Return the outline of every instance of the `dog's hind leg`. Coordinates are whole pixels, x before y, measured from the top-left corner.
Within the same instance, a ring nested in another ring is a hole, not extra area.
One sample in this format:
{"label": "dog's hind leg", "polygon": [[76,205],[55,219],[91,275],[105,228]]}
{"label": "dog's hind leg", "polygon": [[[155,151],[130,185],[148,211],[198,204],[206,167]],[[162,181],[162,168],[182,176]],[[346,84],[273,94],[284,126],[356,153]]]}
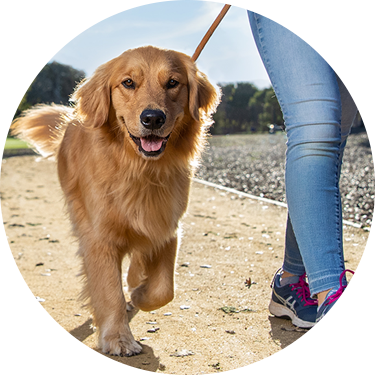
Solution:
{"label": "dog's hind leg", "polygon": [[131,294],[131,301],[134,306],[144,311],[151,311],[161,307],[173,300],[174,294],[174,279],[175,265],[178,243],[177,237],[174,237],[167,242],[163,247],[156,250],[150,255],[146,257],[142,257],[142,266],[146,278],[142,282],[142,283],[133,290]]}
{"label": "dog's hind leg", "polygon": [[122,282],[121,265],[122,257],[116,247],[94,241],[85,244],[84,248],[81,241],[81,245],[80,254],[83,259],[83,272],[86,277],[86,284],[83,294],[89,298],[94,317],[94,322],[99,331],[99,344],[103,352],[113,355],[128,356],[134,355],[140,353],[142,348],[135,340],[130,330],[126,308],[126,301],[123,293]]}

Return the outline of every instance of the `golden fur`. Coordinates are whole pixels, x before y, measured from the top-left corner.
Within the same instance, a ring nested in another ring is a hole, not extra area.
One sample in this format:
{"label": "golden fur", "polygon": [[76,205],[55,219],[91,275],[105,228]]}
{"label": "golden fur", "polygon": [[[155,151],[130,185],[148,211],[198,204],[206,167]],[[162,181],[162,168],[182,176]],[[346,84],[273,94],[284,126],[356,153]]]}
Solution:
{"label": "golden fur", "polygon": [[[89,300],[95,323],[99,330],[99,343],[103,351],[115,355],[134,355],[142,350],[130,331],[126,310],[127,305],[123,294],[121,266],[125,254],[132,256],[127,279],[133,306],[146,311],[157,309],[171,301],[174,295],[174,271],[178,240],[177,235],[179,221],[186,209],[194,161],[198,158],[204,144],[211,115],[219,102],[219,94],[203,74],[199,72],[189,56],[173,51],[148,46],[128,51],[99,67],[91,78],[78,85],[72,97],[74,108],[57,105],[39,105],[27,111],[12,124],[12,133],[32,144],[42,155],[56,157],[61,186],[64,193],[74,232],[79,240],[79,254],[82,259],[82,274],[86,280],[82,296]],[[139,120],[144,109],[162,111],[165,115],[165,122],[160,129],[146,129]],[[162,143],[164,148],[156,152],[147,152],[147,141],[155,149]]]}

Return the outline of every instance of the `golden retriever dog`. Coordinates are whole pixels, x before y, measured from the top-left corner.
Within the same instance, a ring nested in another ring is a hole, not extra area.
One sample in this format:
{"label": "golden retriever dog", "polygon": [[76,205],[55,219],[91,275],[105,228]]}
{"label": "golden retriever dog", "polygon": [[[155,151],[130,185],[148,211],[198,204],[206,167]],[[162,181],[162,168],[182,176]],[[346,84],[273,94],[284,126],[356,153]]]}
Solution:
{"label": "golden retriever dog", "polygon": [[160,308],[174,298],[174,271],[178,245],[178,224],[187,207],[193,166],[204,145],[207,131],[212,122],[211,117],[219,102],[219,92],[198,69],[189,56],[178,52],[148,46],[127,51],[99,67],[90,78],[80,83],[72,95],[73,107],[58,105],[39,105],[27,111],[12,124],[12,134],[26,140],[44,156],[54,157],[57,162],[58,174],[75,235],[79,241],[78,255],[82,258],[82,273],[85,282],[82,297],[88,300],[99,335],[99,345],[105,354],[128,356],[140,353],[142,348],[130,331],[122,282],[122,260],[127,253],[130,257],[127,282],[131,295],[131,304],[138,309],[149,311]]}

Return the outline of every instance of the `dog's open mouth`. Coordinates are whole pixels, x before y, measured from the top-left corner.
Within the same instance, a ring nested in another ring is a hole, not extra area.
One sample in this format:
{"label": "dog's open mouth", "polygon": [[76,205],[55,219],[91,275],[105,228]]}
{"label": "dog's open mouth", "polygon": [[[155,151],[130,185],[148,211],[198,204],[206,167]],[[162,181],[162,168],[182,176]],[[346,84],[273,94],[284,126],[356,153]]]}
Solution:
{"label": "dog's open mouth", "polygon": [[129,133],[130,136],[137,146],[139,151],[148,157],[154,157],[160,155],[165,149],[168,140],[170,135],[166,137],[160,137],[152,134],[145,137],[136,137]]}

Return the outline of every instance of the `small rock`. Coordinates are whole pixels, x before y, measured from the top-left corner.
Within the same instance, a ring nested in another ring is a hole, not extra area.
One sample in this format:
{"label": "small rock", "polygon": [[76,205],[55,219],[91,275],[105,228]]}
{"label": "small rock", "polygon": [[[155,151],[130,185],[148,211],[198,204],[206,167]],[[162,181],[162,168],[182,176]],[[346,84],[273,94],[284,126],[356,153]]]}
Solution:
{"label": "small rock", "polygon": [[171,312],[167,312],[167,313],[162,314],[165,316],[170,316],[173,314]]}
{"label": "small rock", "polygon": [[225,332],[229,334],[235,334],[235,331],[233,330],[226,330]]}
{"label": "small rock", "polygon": [[35,297],[38,302],[45,302],[45,299],[42,298],[38,296]]}
{"label": "small rock", "polygon": [[159,370],[161,371],[165,371],[166,367],[167,366],[161,363],[159,363]]}
{"label": "small rock", "polygon": [[41,266],[45,265],[44,264],[43,262],[40,262],[35,265],[36,267]]}
{"label": "small rock", "polygon": [[149,324],[154,325],[158,323],[156,322],[155,322],[149,321],[151,322],[146,322],[146,324]]}
{"label": "small rock", "polygon": [[158,331],[159,330],[161,329],[159,327],[155,327],[153,328],[152,328],[146,331],[149,333],[154,333]]}
{"label": "small rock", "polygon": [[185,262],[180,265],[182,267],[189,267],[190,262],[189,264],[189,262]]}
{"label": "small rock", "polygon": [[180,307],[181,310],[190,309],[190,306],[182,305]]}
{"label": "small rock", "polygon": [[169,356],[182,357],[192,355],[196,354],[195,353],[189,350],[183,349],[180,351],[175,350],[177,351]]}
{"label": "small rock", "polygon": [[212,268],[212,266],[210,265],[201,265],[200,268]]}
{"label": "small rock", "polygon": [[151,339],[148,337],[143,337],[139,339],[141,340],[139,341],[146,341]]}
{"label": "small rock", "polygon": [[41,273],[41,276],[51,276],[51,274],[49,273]]}

